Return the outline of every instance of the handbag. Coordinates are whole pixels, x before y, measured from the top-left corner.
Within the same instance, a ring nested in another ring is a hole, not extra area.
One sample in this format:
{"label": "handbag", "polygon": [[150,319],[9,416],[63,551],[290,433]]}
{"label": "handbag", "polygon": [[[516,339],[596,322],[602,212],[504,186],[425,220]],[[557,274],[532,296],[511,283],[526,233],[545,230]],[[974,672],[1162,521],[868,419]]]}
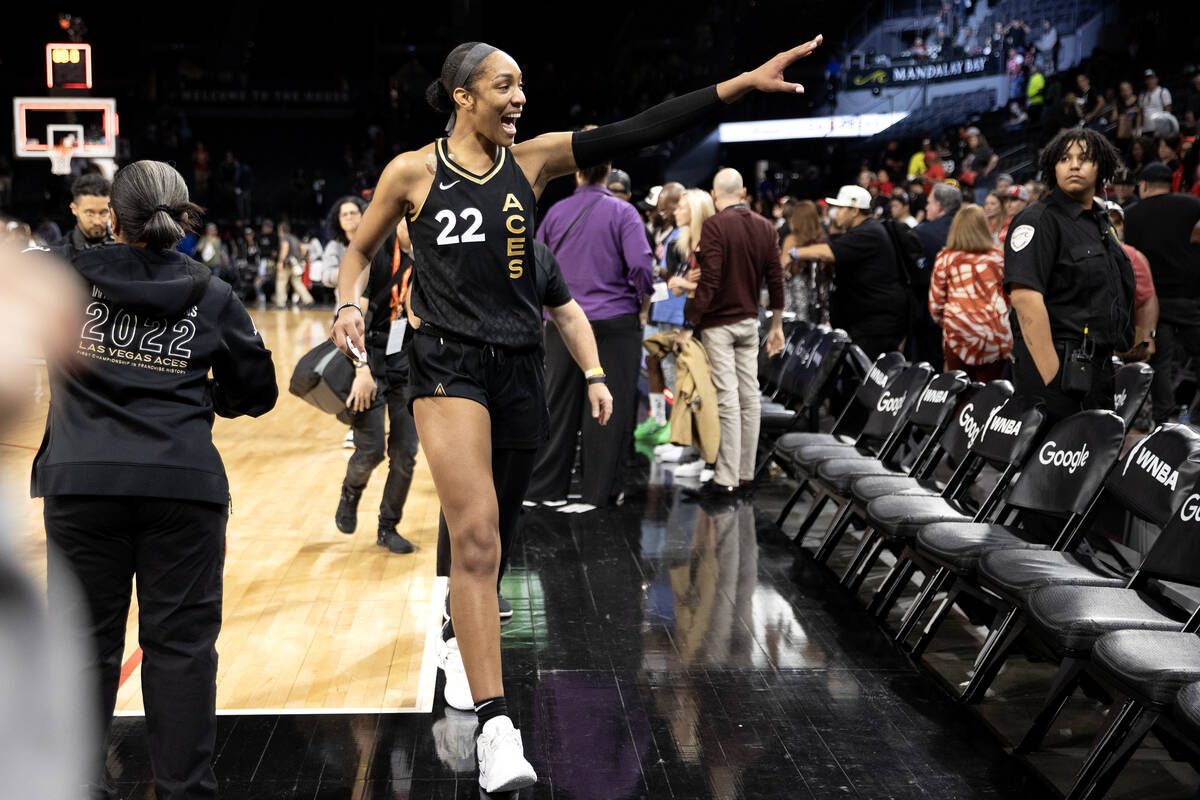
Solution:
{"label": "handbag", "polygon": [[347,407],[346,403],[355,375],[353,364],[336,347],[331,339],[325,339],[299,359],[289,382],[288,391],[323,412],[335,415],[343,424],[351,424],[356,413]]}

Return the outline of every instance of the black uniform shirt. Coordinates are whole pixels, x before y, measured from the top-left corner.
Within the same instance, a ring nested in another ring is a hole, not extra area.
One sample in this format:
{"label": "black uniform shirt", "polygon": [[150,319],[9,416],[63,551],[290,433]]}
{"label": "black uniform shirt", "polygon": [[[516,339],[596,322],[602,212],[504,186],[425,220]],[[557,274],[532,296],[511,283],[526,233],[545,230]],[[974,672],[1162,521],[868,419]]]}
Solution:
{"label": "black uniform shirt", "polygon": [[844,329],[853,336],[903,335],[908,323],[908,298],[894,250],[887,232],[879,221],[870,218],[831,240],[829,244],[835,259],[835,289],[831,302],[831,321],[834,326]]}
{"label": "black uniform shirt", "polygon": [[[1083,339],[1085,326],[1097,346],[1097,352],[1126,349],[1132,345],[1134,282],[1132,267],[1101,204],[1095,200],[1091,210],[1086,210],[1058,187],[1046,199],[1023,210],[1013,219],[1005,245],[1005,288],[1011,292],[1013,285],[1022,285],[1043,294],[1054,342],[1080,343]],[[1021,337],[1017,315],[1014,309],[1011,314],[1012,329],[1017,337]]]}

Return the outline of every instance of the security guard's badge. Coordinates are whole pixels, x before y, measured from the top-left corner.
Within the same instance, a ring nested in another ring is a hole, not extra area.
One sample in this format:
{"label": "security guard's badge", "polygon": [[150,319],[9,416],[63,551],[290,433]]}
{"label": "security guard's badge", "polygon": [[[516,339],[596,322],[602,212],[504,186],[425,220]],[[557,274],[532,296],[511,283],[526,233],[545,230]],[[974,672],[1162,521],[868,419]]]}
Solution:
{"label": "security guard's badge", "polygon": [[1025,224],[1018,226],[1009,236],[1009,240],[1013,251],[1018,252],[1024,249],[1032,239],[1034,234],[1034,228],[1030,225]]}

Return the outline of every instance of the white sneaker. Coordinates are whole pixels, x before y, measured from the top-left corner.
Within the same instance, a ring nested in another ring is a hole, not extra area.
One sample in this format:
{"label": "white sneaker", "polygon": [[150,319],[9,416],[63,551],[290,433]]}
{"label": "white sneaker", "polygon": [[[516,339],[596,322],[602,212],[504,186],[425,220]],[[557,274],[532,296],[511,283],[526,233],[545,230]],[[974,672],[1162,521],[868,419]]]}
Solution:
{"label": "white sneaker", "polygon": [[697,460],[680,465],[676,467],[673,473],[675,477],[695,477],[699,475],[705,466],[703,459],[697,459]]}
{"label": "white sneaker", "polygon": [[438,665],[445,675],[444,700],[449,707],[463,711],[474,711],[474,704],[469,684],[456,638],[452,638],[443,643],[438,658]]}
{"label": "white sneaker", "polygon": [[699,479],[702,484],[708,481],[713,479],[715,473],[713,469],[712,469],[706,467],[700,472]]}
{"label": "white sneaker", "polygon": [[517,790],[534,784],[538,778],[532,766],[524,757],[521,736],[507,716],[500,716],[487,721],[475,744],[479,768],[479,784],[482,791],[490,793]]}
{"label": "white sneaker", "polygon": [[348,430],[343,440],[343,447],[347,449],[355,449],[354,436],[354,432],[352,428],[351,430]]}
{"label": "white sneaker", "polygon": [[687,451],[688,448],[678,445],[667,444],[655,449],[655,457],[661,461],[675,462],[679,461]]}

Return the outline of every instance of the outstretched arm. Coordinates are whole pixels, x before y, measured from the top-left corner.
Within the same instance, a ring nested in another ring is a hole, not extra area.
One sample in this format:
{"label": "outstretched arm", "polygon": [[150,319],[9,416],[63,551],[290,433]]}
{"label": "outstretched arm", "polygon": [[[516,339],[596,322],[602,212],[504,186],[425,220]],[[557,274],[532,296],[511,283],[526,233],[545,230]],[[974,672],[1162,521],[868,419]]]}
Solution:
{"label": "outstretched arm", "polygon": [[809,55],[821,44],[823,37],[819,35],[812,40],[777,55],[759,67],[713,86],[668,100],[628,119],[583,132],[546,134],[514,146],[513,153],[539,196],[547,183],[554,178],[573,173],[580,167],[602,163],[619,154],[660,142],[697,124],[722,103],[732,103],[751,91],[803,93],[802,85],[784,80],[784,70],[794,62]]}

